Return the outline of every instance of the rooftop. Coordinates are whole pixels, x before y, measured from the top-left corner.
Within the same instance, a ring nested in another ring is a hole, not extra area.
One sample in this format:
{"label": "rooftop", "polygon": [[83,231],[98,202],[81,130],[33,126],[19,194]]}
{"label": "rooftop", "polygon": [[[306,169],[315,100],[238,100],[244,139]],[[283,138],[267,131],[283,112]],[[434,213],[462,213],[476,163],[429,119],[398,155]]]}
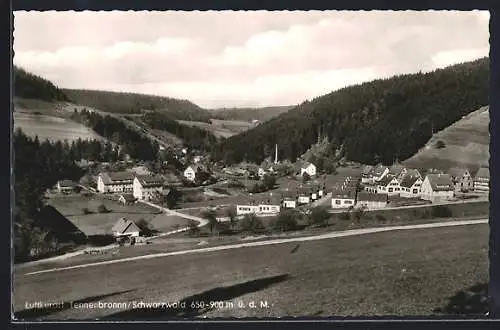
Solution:
{"label": "rooftop", "polygon": [[112,228],[112,232],[122,234],[128,231],[130,232],[139,231],[141,231],[140,230],[134,222],[125,218],[120,218],[117,222]]}
{"label": "rooftop", "polygon": [[420,179],[418,176],[410,175],[412,174],[408,174],[403,177],[403,178],[400,185],[403,187],[407,188],[411,188],[415,183],[417,181]]}
{"label": "rooftop", "polygon": [[453,190],[453,182],[451,176],[448,174],[428,174],[427,177],[431,186],[434,191],[446,191]]}
{"label": "rooftop", "polygon": [[164,182],[163,178],[153,175],[138,175],[136,176],[142,186],[162,186]]}
{"label": "rooftop", "polygon": [[476,174],[476,178],[488,179],[489,181],[490,177],[490,172],[488,167],[481,167]]}
{"label": "rooftop", "polygon": [[125,171],[120,171],[122,172],[103,172],[98,175],[103,179],[104,184],[109,184],[125,182],[129,181],[131,181],[127,183],[131,183],[133,181],[134,177],[134,173]]}

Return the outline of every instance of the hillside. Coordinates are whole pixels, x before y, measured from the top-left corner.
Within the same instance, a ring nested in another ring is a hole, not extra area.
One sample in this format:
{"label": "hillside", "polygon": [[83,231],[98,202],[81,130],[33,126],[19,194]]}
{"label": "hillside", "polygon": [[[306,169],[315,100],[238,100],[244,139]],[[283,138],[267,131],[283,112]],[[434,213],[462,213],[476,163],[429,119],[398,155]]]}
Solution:
{"label": "hillside", "polygon": [[483,58],[475,61],[456,65],[426,73],[406,74],[347,87],[303,103],[291,110],[252,129],[227,139],[217,146],[213,152],[213,157],[233,164],[245,160],[259,163],[272,153],[273,147],[277,143],[280,149],[280,158],[294,160],[318,141],[318,135],[328,138],[334,148],[339,150],[349,160],[370,164],[380,161],[390,165],[395,159],[403,160],[410,157],[426,144],[434,132],[445,128],[469,113],[488,103],[489,58]]}
{"label": "hillside", "polygon": [[129,114],[140,113],[146,110],[153,110],[167,113],[171,118],[179,120],[190,120],[207,122],[210,118],[210,113],[190,101],[158,96],[130,93],[112,92],[108,91],[88,90],[63,89],[64,93],[75,103],[94,108],[107,112]]}
{"label": "hillside", "polygon": [[413,156],[403,162],[405,165],[417,168],[438,168],[444,170],[457,166],[465,166],[474,171],[481,165],[488,165],[489,159],[489,145],[490,141],[489,128],[489,111],[488,107],[482,107],[442,130],[434,134],[427,144]]}
{"label": "hillside", "polygon": [[294,108],[294,106],[277,106],[273,107],[251,108],[228,108],[214,109],[210,110],[214,119],[237,121],[245,121],[250,122],[254,120],[257,120],[261,122],[264,122],[276,117]]}
{"label": "hillside", "polygon": [[67,101],[68,97],[64,92],[49,81],[39,76],[30,73],[21,68],[14,66],[13,71],[14,77],[14,96],[17,97],[27,99],[36,99],[46,101]]}

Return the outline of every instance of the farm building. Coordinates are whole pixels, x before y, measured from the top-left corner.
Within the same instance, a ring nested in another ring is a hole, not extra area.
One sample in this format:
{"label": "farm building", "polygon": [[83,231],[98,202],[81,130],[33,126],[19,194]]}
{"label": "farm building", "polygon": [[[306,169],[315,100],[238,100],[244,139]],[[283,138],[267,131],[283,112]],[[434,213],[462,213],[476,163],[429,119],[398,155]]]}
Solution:
{"label": "farm building", "polygon": [[401,191],[400,192],[401,197],[412,198],[419,197],[421,193],[421,186],[423,181],[422,180],[419,176],[414,176],[411,174],[406,174],[402,179],[400,185]]}
{"label": "farm building", "polygon": [[332,191],[332,198],[331,202],[332,208],[336,209],[353,207],[355,205],[356,193],[355,189],[350,188],[348,189],[344,189],[340,188],[338,189],[334,189],[334,191]]}
{"label": "farm building", "polygon": [[74,191],[77,185],[76,183],[70,180],[61,180],[57,182],[57,188],[58,192],[63,193],[69,193]]}
{"label": "farm building", "polygon": [[139,200],[150,200],[156,196],[162,193],[164,181],[162,177],[151,175],[138,175],[134,178],[133,187],[133,196]]}
{"label": "farm building", "polygon": [[490,175],[489,168],[487,167],[481,167],[476,174],[474,178],[474,184],[473,182],[474,187],[474,191],[479,192],[489,192],[489,187]]}
{"label": "farm building", "polygon": [[469,169],[455,167],[448,170],[448,173],[451,177],[454,184],[454,188],[455,192],[467,192],[474,189],[474,181],[471,175]]}
{"label": "farm building", "polygon": [[132,221],[125,218],[120,218],[117,222],[112,228],[111,230],[114,237],[138,237],[140,233],[140,230],[138,226],[133,222]]}
{"label": "farm building", "polygon": [[454,185],[450,175],[448,174],[428,174],[423,181],[421,189],[421,198],[433,202],[439,202],[439,201],[452,199],[454,196]]}
{"label": "farm building", "polygon": [[125,205],[133,204],[136,200],[136,198],[132,195],[134,194],[125,193],[123,194],[121,194],[119,198],[119,202]]}
{"label": "farm building", "polygon": [[378,209],[386,207],[388,203],[388,195],[386,194],[378,194],[363,192],[357,193],[356,207],[360,207],[370,209],[368,210],[374,209]]}
{"label": "farm building", "polygon": [[134,174],[130,172],[103,172],[99,173],[97,183],[97,188],[99,192],[104,193],[110,192],[113,193],[131,193],[133,190],[133,186]]}
{"label": "farm building", "polygon": [[385,175],[377,184],[377,193],[382,194],[395,195],[399,195],[401,191],[401,189],[400,184],[396,177],[392,175]]}

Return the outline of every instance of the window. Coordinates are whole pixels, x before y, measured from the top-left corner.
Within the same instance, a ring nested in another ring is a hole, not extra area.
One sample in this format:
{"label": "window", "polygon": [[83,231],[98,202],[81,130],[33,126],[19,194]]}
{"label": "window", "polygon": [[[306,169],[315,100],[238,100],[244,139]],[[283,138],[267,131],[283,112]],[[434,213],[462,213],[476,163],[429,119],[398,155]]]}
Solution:
{"label": "window", "polygon": [[335,204],[338,205],[342,204],[341,203],[341,201],[339,200],[335,200]]}
{"label": "window", "polygon": [[395,188],[395,191],[400,191],[400,188]]}
{"label": "window", "polygon": [[388,190],[389,192],[393,192],[393,188],[389,188]]}
{"label": "window", "polygon": [[413,189],[413,194],[417,194],[418,193],[418,189]]}
{"label": "window", "polygon": [[350,200],[346,200],[345,199],[344,204],[352,204],[352,201]]}

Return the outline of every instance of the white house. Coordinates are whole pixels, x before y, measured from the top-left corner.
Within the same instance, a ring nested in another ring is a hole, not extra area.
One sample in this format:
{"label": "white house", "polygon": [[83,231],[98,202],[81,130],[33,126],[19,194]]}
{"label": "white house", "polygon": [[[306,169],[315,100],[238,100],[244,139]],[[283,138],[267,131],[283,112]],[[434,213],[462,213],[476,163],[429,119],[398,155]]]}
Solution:
{"label": "white house", "polygon": [[133,190],[133,185],[134,175],[133,173],[124,171],[125,172],[105,172],[99,173],[97,183],[97,190],[102,193],[131,193]]}
{"label": "white house", "polygon": [[253,214],[260,215],[268,215],[279,214],[281,207],[279,198],[274,198],[271,196],[268,198],[260,198],[262,199],[252,201],[246,204],[242,204],[236,205],[236,209],[237,215]]}
{"label": "white house", "polygon": [[192,166],[188,166],[184,171],[183,176],[188,180],[194,182],[196,177],[196,169]]}
{"label": "white house", "polygon": [[140,230],[138,226],[133,222],[129,220],[124,218],[120,218],[114,226],[113,226],[111,230],[114,237],[122,237],[126,236],[131,237],[138,237],[140,234]]}
{"label": "white house", "polygon": [[377,193],[382,194],[387,194],[390,196],[395,195],[399,195],[401,191],[400,183],[399,182],[395,176],[389,175],[385,175],[381,180],[377,182]]}
{"label": "white house", "polygon": [[380,209],[386,207],[388,203],[388,195],[386,194],[377,194],[365,192],[359,192],[357,195],[356,203],[356,207],[370,209],[368,210],[376,209]]}
{"label": "white house", "polygon": [[474,191],[479,192],[488,193],[489,191],[490,174],[489,169],[488,167],[481,167],[476,174],[474,178]]}
{"label": "white house", "polygon": [[332,198],[331,202],[332,208],[336,209],[354,207],[355,204],[356,194],[355,190],[351,189],[347,190],[341,189],[335,189],[332,193]]}
{"label": "white house", "polygon": [[301,170],[300,175],[303,176],[305,172],[306,173],[311,177],[315,176],[316,174],[316,167],[314,164],[307,162],[301,166]]}
{"label": "white house", "polygon": [[298,192],[297,203],[298,205],[309,204],[311,201],[311,197],[312,193],[310,188],[300,188]]}
{"label": "white house", "polygon": [[389,172],[389,168],[380,164],[373,168],[372,175],[372,177],[374,182],[377,182],[383,179]]}
{"label": "white house", "polygon": [[141,200],[150,200],[159,194],[161,194],[163,190],[163,186],[164,182],[162,178],[156,176],[150,175],[138,175],[134,178],[133,185],[133,195],[136,199]]}
{"label": "white house", "polygon": [[258,176],[262,178],[266,173],[267,172],[263,169],[265,168],[259,167],[258,172]]}
{"label": "white house", "polygon": [[452,180],[449,174],[428,174],[423,181],[421,189],[421,198],[433,202],[437,202],[454,198],[454,185]]}
{"label": "white house", "polygon": [[286,208],[296,208],[297,206],[297,198],[290,196],[285,196],[283,200],[283,207]]}
{"label": "white house", "polygon": [[420,177],[407,174],[402,179],[400,184],[401,190],[401,197],[409,198],[420,197],[421,193],[421,186],[423,181]]}
{"label": "white house", "polygon": [[74,191],[76,186],[76,183],[70,180],[61,180],[57,182],[57,188],[60,193],[69,193]]}
{"label": "white house", "polygon": [[454,184],[454,188],[455,192],[467,192],[474,189],[474,182],[473,178],[468,169],[459,167],[449,168],[448,173],[450,175]]}

